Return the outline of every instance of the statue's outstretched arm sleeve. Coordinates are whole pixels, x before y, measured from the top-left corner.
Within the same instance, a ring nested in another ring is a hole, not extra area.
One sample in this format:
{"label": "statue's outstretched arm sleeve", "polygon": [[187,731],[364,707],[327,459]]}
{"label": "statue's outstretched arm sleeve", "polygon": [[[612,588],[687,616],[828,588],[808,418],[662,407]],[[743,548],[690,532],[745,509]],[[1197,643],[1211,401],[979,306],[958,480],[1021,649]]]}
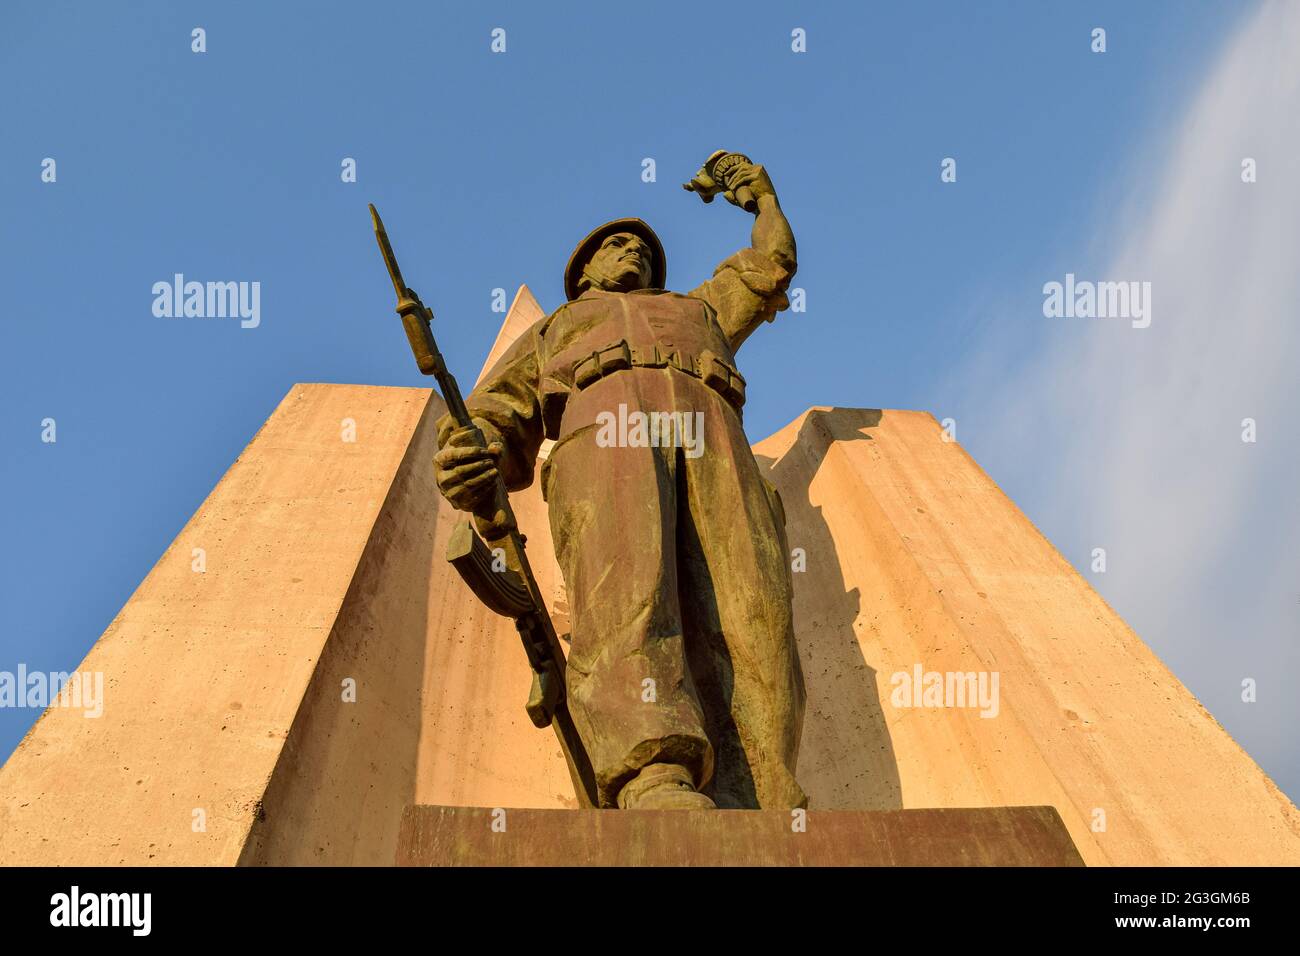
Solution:
{"label": "statue's outstretched arm sleeve", "polygon": [[[516,491],[531,485],[537,454],[544,436],[538,396],[540,329],[544,320],[540,320],[513,343],[466,398],[466,407],[482,431],[487,442],[500,441],[504,447],[498,463],[508,491]],[[448,417],[438,422],[440,443],[451,428]]]}
{"label": "statue's outstretched arm sleeve", "polygon": [[774,195],[762,195],[759,199],[759,210],[754,223],[751,247],[737,252],[718,265],[712,277],[688,294],[706,301],[713,307],[723,330],[735,351],[758,326],[775,318],[776,313],[789,307],[786,291],[797,268],[793,235]]}

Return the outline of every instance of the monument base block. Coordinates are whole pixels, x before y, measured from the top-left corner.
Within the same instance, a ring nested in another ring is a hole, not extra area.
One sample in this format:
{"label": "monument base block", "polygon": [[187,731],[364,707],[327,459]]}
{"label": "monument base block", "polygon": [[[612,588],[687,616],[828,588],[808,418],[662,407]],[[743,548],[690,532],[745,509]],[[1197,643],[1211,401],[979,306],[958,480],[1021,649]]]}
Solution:
{"label": "monument base block", "polygon": [[1055,808],[1046,806],[868,811],[613,811],[485,808],[417,805],[405,809],[398,837],[396,864],[410,866],[1078,866],[1085,865]]}

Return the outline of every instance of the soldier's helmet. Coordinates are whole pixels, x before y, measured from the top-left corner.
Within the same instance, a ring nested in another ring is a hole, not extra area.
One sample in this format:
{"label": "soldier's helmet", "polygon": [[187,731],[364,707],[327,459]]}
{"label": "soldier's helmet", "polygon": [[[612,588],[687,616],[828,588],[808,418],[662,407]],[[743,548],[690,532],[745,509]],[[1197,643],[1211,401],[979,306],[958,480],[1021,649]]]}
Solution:
{"label": "soldier's helmet", "polygon": [[607,237],[620,232],[632,233],[642,239],[650,249],[652,255],[650,288],[662,289],[666,286],[666,258],[661,242],[652,228],[640,218],[628,217],[613,220],[600,226],[587,235],[577,246],[569,258],[564,275],[564,289],[568,300],[576,299],[581,293],[579,286],[586,263]]}

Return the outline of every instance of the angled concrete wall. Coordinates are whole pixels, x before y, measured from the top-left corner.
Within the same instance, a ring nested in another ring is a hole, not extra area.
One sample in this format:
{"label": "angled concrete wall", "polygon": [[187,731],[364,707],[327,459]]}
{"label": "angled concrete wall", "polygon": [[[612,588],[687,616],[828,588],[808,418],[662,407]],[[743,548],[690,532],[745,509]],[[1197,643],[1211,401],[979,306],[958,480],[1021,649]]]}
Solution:
{"label": "angled concrete wall", "polygon": [[[47,709],[0,772],[0,862],[11,864],[226,863],[285,854],[286,842],[267,835],[268,824],[300,833],[293,850],[321,860],[377,859],[395,839],[396,815],[414,792],[424,602],[416,586],[427,582],[432,544],[419,528],[403,528],[402,508],[414,509],[407,452],[430,403],[428,390],[296,385],[154,567],[84,660],[80,669],[105,674],[104,714],[95,720],[69,709]],[[343,704],[341,673],[357,678],[357,704]],[[343,441],[344,419],[356,421],[356,442]],[[194,571],[195,548],[203,549],[206,571]]]}
{"label": "angled concrete wall", "polygon": [[[1088,864],[1300,864],[1300,814],[1267,776],[956,443],[945,442],[939,424],[926,412],[814,408],[754,449],[783,495],[792,546],[807,549],[808,571],[796,575],[796,624],[811,694],[799,770],[814,807],[946,807],[1045,804],[1056,806]],[[896,707],[894,674],[913,673],[919,664],[925,672],[999,674],[997,716],[981,717],[978,707]]]}

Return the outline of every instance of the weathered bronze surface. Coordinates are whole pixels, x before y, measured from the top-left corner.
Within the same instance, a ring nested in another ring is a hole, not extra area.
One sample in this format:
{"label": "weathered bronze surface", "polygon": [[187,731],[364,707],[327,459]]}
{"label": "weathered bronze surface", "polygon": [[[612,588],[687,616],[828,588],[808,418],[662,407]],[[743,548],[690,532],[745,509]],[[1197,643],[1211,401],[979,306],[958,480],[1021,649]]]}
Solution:
{"label": "weathered bronze surface", "polygon": [[795,241],[766,171],[739,154],[716,153],[692,182],[706,199],[719,190],[732,203],[755,213],[750,245],[718,265],[711,279],[685,295],[664,290],[666,260],[655,232],[640,219],[615,219],[582,240],[565,269],[568,302],[521,335],[464,402],[470,421],[451,413],[439,421],[438,486],[454,506],[480,515],[500,512],[499,484],[515,491],[530,484],[542,439],[556,441],[539,476],[570,604],[572,645],[567,664],[567,704],[592,766],[598,806],[644,809],[793,808],[807,803],[794,774],[806,695],[791,622],[792,589],[781,502],[760,474],[741,424],[746,385],[734,354],[753,331],[789,305],[784,293],[796,269]]}

